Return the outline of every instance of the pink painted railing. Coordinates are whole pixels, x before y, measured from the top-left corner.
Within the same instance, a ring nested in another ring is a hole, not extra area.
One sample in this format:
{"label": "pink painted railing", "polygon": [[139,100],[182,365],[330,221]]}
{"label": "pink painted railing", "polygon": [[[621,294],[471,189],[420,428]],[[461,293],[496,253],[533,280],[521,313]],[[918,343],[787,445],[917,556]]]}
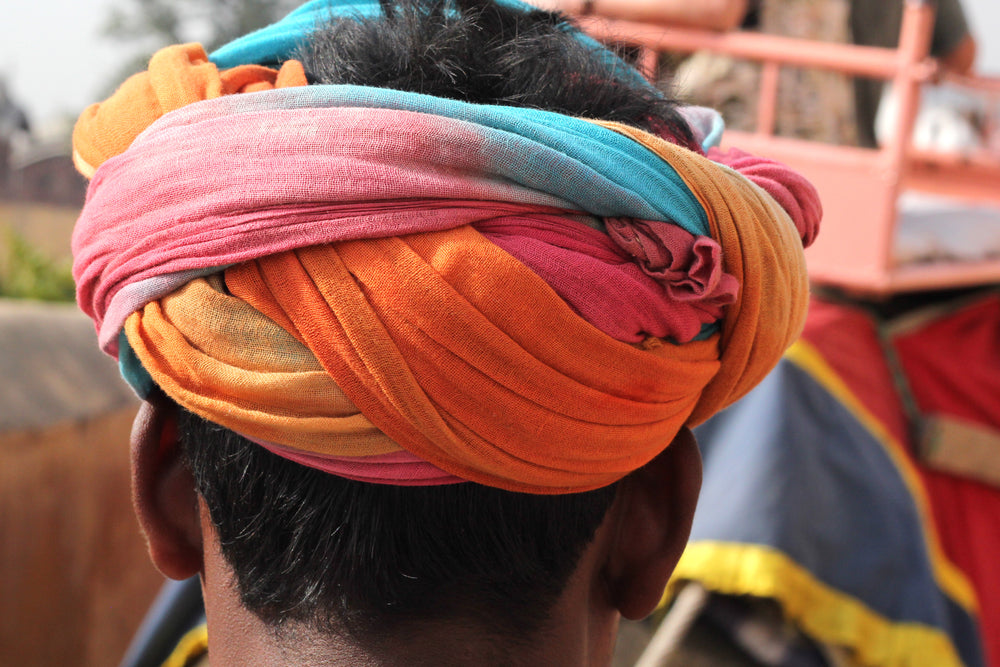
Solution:
{"label": "pink painted railing", "polygon": [[[724,142],[791,164],[812,180],[822,195],[825,213],[822,231],[816,244],[807,252],[810,274],[815,282],[839,286],[851,291],[874,294],[1000,282],[1000,260],[961,263],[895,264],[893,258],[898,196],[902,190],[919,190],[1000,205],[1000,161],[995,154],[956,155],[913,150],[910,140],[920,103],[920,86],[942,76],[936,61],[928,57],[934,14],[930,4],[919,0],[907,0],[898,50],[821,42],[747,32],[721,33],[607,19],[596,16],[579,17],[579,24],[597,39],[640,47],[640,64],[653,76],[659,52],[685,53],[704,50],[761,63],[762,69],[757,109],[757,125],[754,133],[727,132]],[[814,68],[892,81],[899,101],[894,133],[880,149],[856,148],[774,136],[779,73],[781,67]],[[1000,79],[969,77],[945,77],[969,89],[1000,98]]]}

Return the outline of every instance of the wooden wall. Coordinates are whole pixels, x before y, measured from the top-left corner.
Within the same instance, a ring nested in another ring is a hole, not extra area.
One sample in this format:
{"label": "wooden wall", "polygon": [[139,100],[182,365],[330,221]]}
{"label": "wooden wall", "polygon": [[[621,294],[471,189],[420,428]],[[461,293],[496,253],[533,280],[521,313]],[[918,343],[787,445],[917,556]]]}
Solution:
{"label": "wooden wall", "polygon": [[131,509],[129,482],[129,432],[139,402],[119,377],[115,362],[98,350],[93,325],[73,304],[48,304],[0,300],[0,667],[49,667],[54,666],[115,667],[163,580],[149,562],[144,542]]}
{"label": "wooden wall", "polygon": [[116,665],[163,580],[151,564],[129,501],[128,436],[136,407],[132,406],[89,419],[59,423],[46,429],[0,434],[0,559],[0,664],[20,667],[64,665],[103,667]]}

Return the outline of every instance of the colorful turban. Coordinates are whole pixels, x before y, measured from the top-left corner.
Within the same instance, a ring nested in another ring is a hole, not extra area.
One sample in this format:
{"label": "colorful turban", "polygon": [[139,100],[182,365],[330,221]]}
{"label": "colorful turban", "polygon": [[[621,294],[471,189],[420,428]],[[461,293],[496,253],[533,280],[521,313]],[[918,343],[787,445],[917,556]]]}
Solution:
{"label": "colorful turban", "polygon": [[[785,167],[739,154],[759,171],[759,185],[722,164],[635,128],[530,109],[478,105],[392,90],[340,85],[305,85],[300,65],[221,72],[191,45],[169,49],[107,102],[86,111],[73,133],[77,160],[96,169],[73,240],[79,304],[95,320],[103,349],[119,358],[124,375],[141,395],[155,383],[179,404],[289,459],[354,479],[393,484],[435,484],[466,480],[510,490],[546,494],[578,492],[608,485],[654,458],[684,426],[696,424],[749,391],[774,365],[803,325],[808,295],[801,239],[813,236],[820,212],[814,189]],[[283,60],[273,34],[264,33],[265,52],[247,47],[258,63]]]}

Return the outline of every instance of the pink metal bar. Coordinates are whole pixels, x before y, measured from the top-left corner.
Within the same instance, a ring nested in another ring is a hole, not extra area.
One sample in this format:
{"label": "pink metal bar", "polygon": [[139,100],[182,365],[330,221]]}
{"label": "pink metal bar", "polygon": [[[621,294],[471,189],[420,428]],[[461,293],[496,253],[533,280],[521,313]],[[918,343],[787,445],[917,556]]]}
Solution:
{"label": "pink metal bar", "polygon": [[945,263],[931,263],[902,266],[892,271],[869,273],[858,272],[845,268],[826,266],[821,270],[814,270],[810,266],[810,277],[815,282],[837,286],[856,295],[884,295],[903,292],[984,285],[1000,283],[1000,262],[991,260],[979,262]]}
{"label": "pink metal bar", "polygon": [[[762,63],[756,133],[727,132],[723,142],[785,162],[799,170],[819,188],[825,211],[822,234],[806,254],[811,277],[815,282],[836,285],[854,293],[875,294],[1000,282],[1000,260],[971,263],[951,263],[893,266],[892,251],[896,232],[898,193],[907,188],[1000,205],[1000,158],[984,149],[971,156],[913,151],[910,141],[920,101],[920,86],[942,76],[935,61],[927,57],[934,18],[931,3],[907,0],[898,50],[825,43],[753,33],[719,33],[585,17],[579,22],[598,39],[636,45],[650,51],[690,52],[705,50]],[[815,68],[893,81],[899,101],[894,134],[882,149],[862,149],[773,136],[780,66]],[[1000,99],[1000,79],[946,76],[946,80]]]}
{"label": "pink metal bar", "polygon": [[772,61],[768,61],[763,63],[759,85],[757,112],[757,133],[765,135],[773,135],[776,124],[780,67],[778,63]]}
{"label": "pink metal bar", "polygon": [[[928,2],[907,2],[903,16],[897,58],[897,69],[893,82],[900,110],[896,119],[895,132],[883,148],[882,154],[884,169],[888,170],[887,178],[894,200],[906,174],[908,153],[916,117],[919,107],[921,78],[918,70],[921,63],[927,60],[934,23],[934,9]],[[892,210],[884,223],[873,229],[872,241],[878,249],[880,259],[879,266],[889,269],[893,266],[893,248],[895,236],[895,210]]]}
{"label": "pink metal bar", "polygon": [[995,155],[981,152],[968,156],[955,154],[912,151],[908,159],[909,165],[905,181],[907,187],[924,192],[945,196],[951,196],[980,203],[1000,204],[1000,166]]}
{"label": "pink metal bar", "polygon": [[[889,80],[896,76],[899,62],[896,50],[883,48],[831,43],[748,32],[721,33],[640,23],[589,16],[578,18],[579,25],[598,40],[609,42],[618,42],[647,47],[661,52],[668,51],[686,53],[702,50],[725,54],[738,58],[762,62],[777,62],[790,66],[838,71],[847,74]],[[921,70],[921,78],[928,79],[935,73],[936,67],[929,61]]]}
{"label": "pink metal bar", "polygon": [[1000,95],[1000,77],[978,76],[966,76],[944,71],[942,78],[945,81],[967,89],[981,91],[988,94]]}

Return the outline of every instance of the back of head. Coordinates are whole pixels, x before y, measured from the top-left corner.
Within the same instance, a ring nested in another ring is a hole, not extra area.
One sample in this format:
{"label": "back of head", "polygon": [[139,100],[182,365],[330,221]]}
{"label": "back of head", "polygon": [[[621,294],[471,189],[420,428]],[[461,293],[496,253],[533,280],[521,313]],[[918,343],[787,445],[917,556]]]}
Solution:
{"label": "back of head", "polygon": [[[361,644],[375,643],[411,624],[434,620],[457,620],[477,624],[506,639],[530,636],[544,627],[545,616],[615,496],[615,484],[581,494],[543,495],[510,492],[473,483],[417,487],[370,484],[337,477],[286,460],[185,410],[180,429],[186,455],[219,534],[224,553],[235,571],[244,604],[271,624],[300,620],[323,629],[347,630]],[[297,54],[311,83],[377,86],[484,104],[539,108],[575,116],[619,121],[665,134],[695,149],[694,137],[668,98],[623,76],[568,33],[561,17],[543,11],[525,12],[482,1],[447,3],[406,0],[384,4],[386,19],[330,21],[314,33]]]}
{"label": "back of head", "polygon": [[814,190],[784,167],[743,154],[720,158],[731,170],[704,157],[708,126],[695,137],[686,114],[617,58],[556,16],[510,0],[314,0],[277,25],[225,46],[209,58],[194,44],[165,49],[110,99],[85,111],[74,132],[74,161],[93,181],[73,242],[79,302],[97,323],[102,344],[140,395],[166,394],[178,407],[179,441],[244,606],[274,630],[291,625],[346,636],[357,646],[374,647],[434,622],[477,628],[483,636],[528,641],[549,627],[549,615],[617,497],[618,481],[652,463],[678,435],[745,393],[772,367],[801,327],[807,297],[801,239],[811,239],[819,219]]}

